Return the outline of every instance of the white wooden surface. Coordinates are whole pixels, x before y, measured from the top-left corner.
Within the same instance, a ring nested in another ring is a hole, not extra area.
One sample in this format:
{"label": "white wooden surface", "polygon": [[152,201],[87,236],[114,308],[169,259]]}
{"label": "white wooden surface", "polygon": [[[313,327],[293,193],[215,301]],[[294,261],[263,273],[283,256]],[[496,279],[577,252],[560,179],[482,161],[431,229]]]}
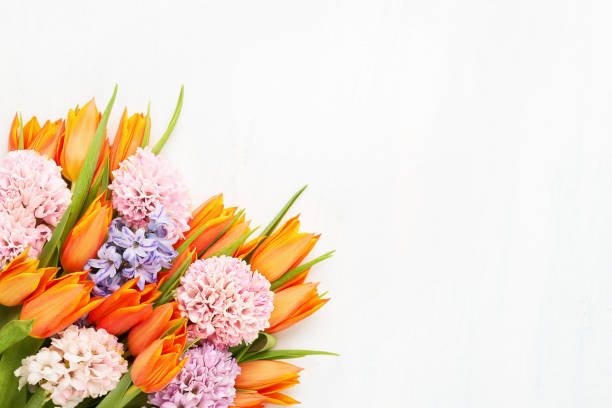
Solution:
{"label": "white wooden surface", "polygon": [[181,82],[186,89],[183,115],[164,154],[184,172],[196,203],[222,190],[228,203],[246,207],[255,224],[265,224],[289,196],[304,183],[311,185],[293,211],[302,213],[304,230],[324,233],[314,255],[336,248],[338,255],[311,273],[334,300],[312,318],[280,336],[280,345],[340,351],[342,358],[310,358],[297,362],[307,368],[302,383],[291,392],[306,407],[604,407],[612,404],[612,206],[611,5],[605,1],[532,0],[402,1],[365,0],[257,1],[141,1],[1,2],[0,9],[0,127],[7,132],[14,110],[54,119],[93,95],[104,106],[116,81],[121,87],[109,130],[113,135],[123,106],[141,112],[152,101],[153,135],[159,136],[169,120]]}

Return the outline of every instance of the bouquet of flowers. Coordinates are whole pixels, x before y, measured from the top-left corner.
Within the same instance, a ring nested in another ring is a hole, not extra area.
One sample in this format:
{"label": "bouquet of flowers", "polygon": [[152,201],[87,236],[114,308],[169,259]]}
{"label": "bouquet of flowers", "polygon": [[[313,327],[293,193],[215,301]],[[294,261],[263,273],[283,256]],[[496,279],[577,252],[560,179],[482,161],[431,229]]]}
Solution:
{"label": "bouquet of flowers", "polygon": [[35,116],[26,123],[16,114],[9,134],[9,152],[0,162],[0,407],[96,407],[109,408],[134,407],[186,408],[261,407],[265,404],[290,405],[299,403],[282,392],[298,383],[300,368],[283,360],[316,354],[333,354],[315,350],[277,350],[274,334],[313,314],[329,300],[319,293],[318,284],[307,282],[310,267],[330,257],[333,251],[304,263],[320,235],[301,232],[298,216],[280,223],[304,188],[297,192],[265,228],[257,233],[239,207],[226,207],[220,193],[192,210],[189,195],[179,173],[159,155],[172,132],[182,108],[183,89],[167,130],[154,145],[150,143],[151,115],[123,113],[112,144],[106,138],[106,127],[118,88],[101,114],[93,99],[80,108],[70,109],[66,118],[40,125]]}

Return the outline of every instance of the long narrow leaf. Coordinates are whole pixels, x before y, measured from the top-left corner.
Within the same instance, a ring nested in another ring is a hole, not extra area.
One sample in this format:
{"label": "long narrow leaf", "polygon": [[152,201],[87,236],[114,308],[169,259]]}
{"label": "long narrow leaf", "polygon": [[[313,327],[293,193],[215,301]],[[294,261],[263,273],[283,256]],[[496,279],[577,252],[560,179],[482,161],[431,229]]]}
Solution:
{"label": "long narrow leaf", "polygon": [[251,235],[257,230],[257,227],[242,236],[232,243],[228,245],[224,248],[214,253],[212,256],[216,256],[216,257],[224,255],[228,256],[232,256],[236,251],[248,238]]}
{"label": "long narrow leaf", "polygon": [[14,320],[6,324],[0,331],[0,354],[8,348],[13,345],[21,341],[29,335],[31,331],[34,318],[29,320]]}
{"label": "long narrow leaf", "polygon": [[148,104],[146,117],[145,118],[145,129],[141,147],[145,147],[148,146],[150,135],[151,124],[150,113],[150,105],[151,107],[150,101]]}
{"label": "long narrow leaf", "polygon": [[14,371],[21,365],[21,361],[28,356],[35,354],[42,344],[44,339],[28,337],[7,349],[2,355],[0,359],[0,407],[24,407],[26,398],[26,388],[22,388],[20,392],[18,389],[18,378],[14,375]]}
{"label": "long narrow leaf", "polygon": [[244,212],[244,209],[242,209],[233,217],[231,221],[215,238],[211,243],[198,254],[198,257],[200,257],[220,239],[235,223]]}
{"label": "long narrow leaf", "polygon": [[271,290],[275,291],[276,290],[307,269],[320,262],[324,260],[329,259],[333,255],[335,251],[331,251],[313,260],[288,271],[284,274],[278,279],[271,284]]}
{"label": "long narrow leaf", "polygon": [[311,355],[319,355],[340,356],[335,353],[321,351],[311,350],[269,350],[267,351],[246,354],[241,360],[240,362],[246,362],[260,360],[275,360],[290,359],[299,358]]}
{"label": "long narrow leaf", "polygon": [[130,369],[128,372],[124,374],[115,388],[107,394],[102,401],[98,404],[97,408],[115,408],[119,407],[122,400],[125,394],[128,389],[132,384]]}
{"label": "long narrow leaf", "polygon": [[160,140],[155,145],[152,150],[153,153],[158,154],[162,149],[167,141],[173,130],[177,122],[181,112],[183,103],[184,90],[184,86],[181,86],[181,90],[179,96],[175,110],[167,129]]}
{"label": "long narrow leaf", "polygon": [[44,246],[39,256],[40,267],[47,267],[52,265],[52,260],[54,255],[58,250],[58,249],[61,244],[63,234],[69,219],[72,209],[70,205],[66,210],[60,221],[55,228],[51,237],[47,243]]}

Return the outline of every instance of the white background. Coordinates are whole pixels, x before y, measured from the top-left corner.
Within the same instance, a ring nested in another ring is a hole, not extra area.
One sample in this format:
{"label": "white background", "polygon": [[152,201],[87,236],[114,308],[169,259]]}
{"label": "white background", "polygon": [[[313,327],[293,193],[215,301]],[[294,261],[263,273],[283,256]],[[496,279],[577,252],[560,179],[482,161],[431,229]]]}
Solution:
{"label": "white background", "polygon": [[305,182],[311,185],[291,213],[302,212],[303,230],[324,233],[312,255],[336,248],[338,256],[313,270],[312,276],[334,299],[319,313],[280,336],[280,345],[338,351],[342,358],[311,357],[296,362],[305,367],[302,383],[290,392],[307,407],[603,407],[612,404],[612,140],[612,31],[610,2],[582,0],[294,1],[144,1],[4,2],[0,7],[0,125],[7,132],[14,112],[55,119],[94,95],[102,108],[117,81],[120,90],[108,133],[114,134],[121,110],[142,111],[152,102],[153,136],[160,136],[169,120],[181,83],[185,84],[184,111],[164,154],[183,171],[197,203],[222,190],[227,204],[244,206],[256,225],[266,224],[287,198]]}

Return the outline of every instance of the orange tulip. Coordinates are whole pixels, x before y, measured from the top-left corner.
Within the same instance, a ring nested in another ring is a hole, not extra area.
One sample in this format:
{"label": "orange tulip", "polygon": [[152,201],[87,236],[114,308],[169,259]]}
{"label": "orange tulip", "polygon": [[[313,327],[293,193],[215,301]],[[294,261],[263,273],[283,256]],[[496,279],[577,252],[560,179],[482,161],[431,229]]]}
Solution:
{"label": "orange tulip", "polygon": [[157,289],[157,284],[151,284],[145,285],[143,291],[139,291],[135,286],[140,278],[137,277],[127,282],[116,291],[105,299],[102,303],[89,314],[88,321],[91,323],[95,323],[97,328],[103,328],[108,332],[115,335],[121,334],[125,332],[148,317],[152,312],[152,304],[161,294]]}
{"label": "orange tulip", "polygon": [[120,121],[118,129],[110,151],[110,168],[111,172],[119,167],[119,163],[136,152],[137,148],[141,146],[144,138],[146,119],[142,113],[134,114],[128,119],[126,107]]}
{"label": "orange tulip", "polygon": [[183,321],[183,323],[174,334],[177,336],[182,335],[186,335],[186,321],[182,316],[178,308],[178,304],[176,301],[164,304],[154,309],[151,315],[130,330],[128,337],[128,346],[133,355],[138,355],[153,342],[159,339],[170,329]]}
{"label": "orange tulip", "polygon": [[65,270],[69,272],[83,270],[88,260],[95,257],[96,253],[104,242],[112,219],[113,211],[111,202],[104,200],[104,192],[92,202],[83,215],[67,236],[65,243],[62,250],[61,263]]}
{"label": "orange tulip", "polygon": [[36,259],[28,259],[28,248],[25,251],[8,263],[6,267],[0,272],[0,304],[7,306],[15,306],[20,304],[40,286],[44,286],[57,272],[60,268],[44,268],[38,269],[39,261]]}
{"label": "orange tulip", "polygon": [[59,162],[63,170],[64,176],[71,181],[75,181],[77,178],[90,145],[93,139],[101,117],[101,115],[97,109],[93,98],[87,104],[77,111],[70,109],[67,120],[65,132],[58,146],[58,152]]}
{"label": "orange tulip", "polygon": [[[230,245],[239,239],[244,235],[250,231],[249,224],[250,226],[250,221],[245,221],[245,214],[239,217],[233,225],[216,241],[210,247],[202,256],[201,259],[205,259],[211,257],[217,252],[221,250]],[[235,252],[234,253],[238,252],[238,248]],[[235,254],[231,254],[232,256]]]}
{"label": "orange tulip", "polygon": [[179,361],[185,345],[186,336],[178,336],[170,335],[162,339],[156,340],[152,343],[137,356],[132,365],[131,375],[134,385],[141,388],[145,393],[150,393],[158,391],[166,386],[184,366],[188,360],[188,356]]}
{"label": "orange tulip", "polygon": [[280,405],[291,405],[298,404],[299,402],[279,392],[299,383],[298,379],[301,368],[285,362],[268,360],[259,360],[240,364],[241,370],[241,374],[235,379],[235,388],[248,392],[238,392],[233,404],[236,407],[244,408],[249,407],[262,407],[264,403],[268,403]]}
{"label": "orange tulip", "polygon": [[237,207],[223,208],[223,196],[220,194],[211,198],[198,207],[192,214],[192,218],[189,224],[190,228],[186,234],[184,239],[179,241],[175,246],[177,248],[184,242],[195,235],[199,233],[191,245],[195,250],[197,254],[200,254],[210,246],[213,242],[231,222],[236,212]]}
{"label": "orange tulip", "polygon": [[34,319],[31,336],[41,338],[48,337],[64,329],[98,306],[105,299],[99,298],[91,298],[90,293],[94,286],[94,282],[86,280],[88,272],[71,273],[59,278],[51,280],[42,285],[26,300],[22,308],[20,319],[25,320]]}
{"label": "orange tulip", "polygon": [[28,148],[38,151],[41,154],[49,158],[57,161],[57,146],[60,139],[65,131],[65,122],[62,118],[54,122],[47,120],[41,129],[34,138]]}
{"label": "orange tulip", "polygon": [[[41,129],[40,125],[36,117],[34,115],[23,127],[23,133],[24,149],[29,149],[32,142],[34,138],[38,133]],[[19,149],[19,138],[20,128],[21,122],[18,114],[16,114],[13,120],[9,136],[9,141],[8,150],[10,151]]]}
{"label": "orange tulip", "polygon": [[297,216],[287,221],[284,225],[265,240],[254,252],[250,261],[252,269],[256,270],[266,277],[271,282],[275,281],[288,271],[298,266],[301,262],[312,249],[318,240],[320,236],[310,233],[298,233],[300,222]]}
{"label": "orange tulip", "polygon": [[305,283],[297,285],[275,292],[274,297],[274,307],[269,320],[270,326],[266,331],[270,333],[275,333],[285,329],[311,315],[329,301],[329,299],[322,299],[317,290],[318,284],[310,283]]}

